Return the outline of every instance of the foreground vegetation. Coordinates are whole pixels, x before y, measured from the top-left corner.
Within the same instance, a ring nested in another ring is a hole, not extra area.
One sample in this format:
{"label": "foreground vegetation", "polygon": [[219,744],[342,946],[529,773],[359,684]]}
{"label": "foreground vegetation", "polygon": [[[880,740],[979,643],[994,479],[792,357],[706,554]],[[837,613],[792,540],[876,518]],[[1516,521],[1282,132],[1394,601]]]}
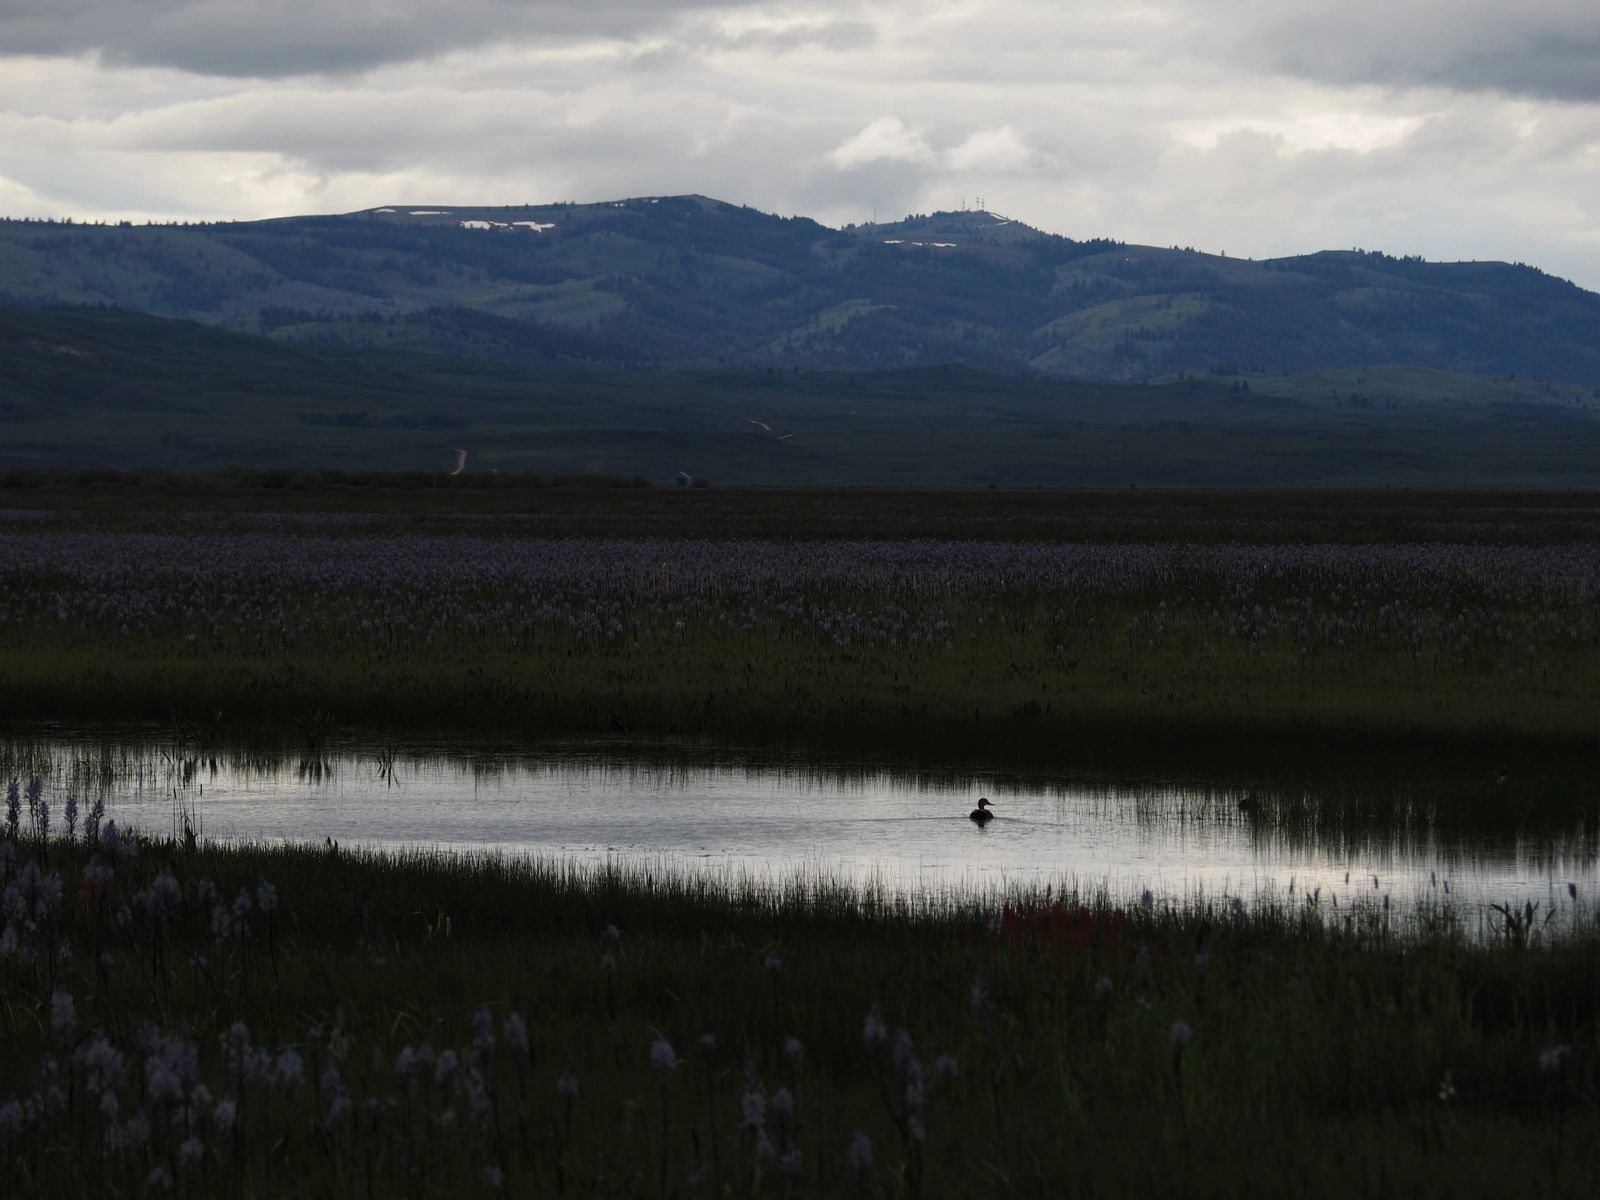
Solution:
{"label": "foreground vegetation", "polygon": [[318,1195],[963,1196],[981,1194],[1587,1195],[1600,1160],[1600,917],[1590,896],[1564,898],[1558,921],[1511,909],[1474,938],[1446,910],[1330,909],[1321,895],[1165,901],[1046,893],[904,897],[847,891],[817,879],[767,883],[657,871],[287,846],[224,846],[144,839],[46,793],[23,787],[0,834],[0,1130],[11,1195]]}

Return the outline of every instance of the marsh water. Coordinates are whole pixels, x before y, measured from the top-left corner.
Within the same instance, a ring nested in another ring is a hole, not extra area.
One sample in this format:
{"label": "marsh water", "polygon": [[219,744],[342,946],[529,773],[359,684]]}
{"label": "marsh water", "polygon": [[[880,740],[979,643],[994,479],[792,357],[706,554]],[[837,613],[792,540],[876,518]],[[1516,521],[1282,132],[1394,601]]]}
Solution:
{"label": "marsh water", "polygon": [[[1452,904],[1461,910],[1534,902],[1543,916],[1593,902],[1600,889],[1600,805],[1582,798],[1578,783],[1520,783],[1516,778],[1328,786],[1075,776],[1068,773],[914,769],[891,762],[722,754],[701,749],[576,744],[542,748],[345,742],[316,755],[200,752],[153,735],[92,735],[51,729],[0,741],[0,769],[43,779],[60,830],[66,797],[105,798],[107,815],[156,835],[176,833],[186,815],[208,839],[277,839],[387,848],[440,848],[641,864],[772,879],[800,876],[907,890],[988,892],[1049,885],[1124,896],[1301,897],[1318,893],[1323,903]],[[996,818],[981,828],[967,817],[980,795],[992,799]]]}

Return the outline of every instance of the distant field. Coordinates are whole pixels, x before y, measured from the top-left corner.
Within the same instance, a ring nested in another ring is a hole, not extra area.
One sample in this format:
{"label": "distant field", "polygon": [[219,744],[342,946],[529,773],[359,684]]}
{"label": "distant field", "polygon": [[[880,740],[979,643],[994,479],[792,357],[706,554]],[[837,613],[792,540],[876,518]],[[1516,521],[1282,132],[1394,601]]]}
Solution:
{"label": "distant field", "polygon": [[1600,491],[1283,490],[1279,489],[823,488],[636,487],[628,477],[446,476],[443,472],[361,473],[279,468],[208,473],[41,470],[0,471],[0,508],[34,513],[27,521],[72,522],[80,512],[95,526],[141,525],[175,513],[337,513],[405,516],[411,528],[457,531],[466,517],[517,517],[483,527],[491,532],[559,537],[630,538],[752,538],[777,540],[924,539],[1157,543],[1450,543],[1536,546],[1600,542]]}
{"label": "distant field", "polygon": [[1592,753],[1600,733],[1591,701],[1600,685],[1597,502],[1574,496],[1123,495],[1014,492],[779,494],[647,489],[346,489],[343,515],[298,506],[335,493],[223,488],[216,509],[196,512],[197,491],[116,485],[80,490],[16,490],[39,507],[9,509],[0,536],[0,708],[10,717],[303,726],[321,723],[514,735],[668,737],[1078,763],[1145,758],[1322,761],[1363,753],[1488,756]]}
{"label": "distant field", "polygon": [[864,373],[753,369],[619,370],[556,354],[536,365],[376,350],[310,349],[121,312],[0,310],[0,469],[108,468],[213,472],[233,468],[441,473],[467,451],[466,473],[637,476],[665,485],[682,473],[723,486],[1088,487],[1303,487],[1600,488],[1600,423],[1590,391],[1533,380],[1493,381],[1410,368],[1376,368],[1295,376],[1202,375],[1149,384],[1088,382],[1006,376],[951,365]]}

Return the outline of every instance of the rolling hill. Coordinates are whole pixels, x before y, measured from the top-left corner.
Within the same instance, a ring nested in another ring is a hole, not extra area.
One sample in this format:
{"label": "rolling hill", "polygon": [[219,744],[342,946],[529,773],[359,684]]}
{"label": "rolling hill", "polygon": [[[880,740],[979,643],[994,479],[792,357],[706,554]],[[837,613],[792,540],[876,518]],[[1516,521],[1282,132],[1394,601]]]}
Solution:
{"label": "rolling hill", "polygon": [[0,309],[0,505],[17,468],[215,469],[233,467],[409,472],[437,478],[467,450],[467,473],[606,474],[669,483],[680,471],[721,484],[983,486],[1600,486],[1600,424],[1588,394],[1529,380],[1495,382],[1413,368],[1354,368],[1290,376],[1206,376],[1150,385],[1019,377],[952,364],[870,372],[825,372],[765,367],[640,371],[565,362],[530,364],[381,350],[299,346],[188,322],[107,309]]}
{"label": "rolling hill", "polygon": [[1600,386],[1600,297],[1531,267],[1498,263],[1433,263],[1354,250],[1255,262],[1168,248],[1055,237],[989,212],[937,213],[841,230],[693,196],[639,198],[600,204],[487,207],[388,205],[351,214],[235,223],[152,226],[0,221],[0,301],[15,306],[108,305],[326,349],[412,351],[525,363],[860,372],[957,363],[989,373],[1114,381],[1176,380],[1193,375],[1251,377],[1399,366],[1508,381],[1534,379],[1589,388]]}

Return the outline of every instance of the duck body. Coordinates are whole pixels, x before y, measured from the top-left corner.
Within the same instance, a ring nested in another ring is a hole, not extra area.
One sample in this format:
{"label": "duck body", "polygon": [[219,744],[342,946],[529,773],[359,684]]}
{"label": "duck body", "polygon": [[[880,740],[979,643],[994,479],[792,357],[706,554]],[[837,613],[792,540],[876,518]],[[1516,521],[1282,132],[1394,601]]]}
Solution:
{"label": "duck body", "polygon": [[978,805],[969,815],[969,819],[981,826],[985,824],[994,818],[993,812],[989,810],[991,806],[987,798],[980,798]]}

